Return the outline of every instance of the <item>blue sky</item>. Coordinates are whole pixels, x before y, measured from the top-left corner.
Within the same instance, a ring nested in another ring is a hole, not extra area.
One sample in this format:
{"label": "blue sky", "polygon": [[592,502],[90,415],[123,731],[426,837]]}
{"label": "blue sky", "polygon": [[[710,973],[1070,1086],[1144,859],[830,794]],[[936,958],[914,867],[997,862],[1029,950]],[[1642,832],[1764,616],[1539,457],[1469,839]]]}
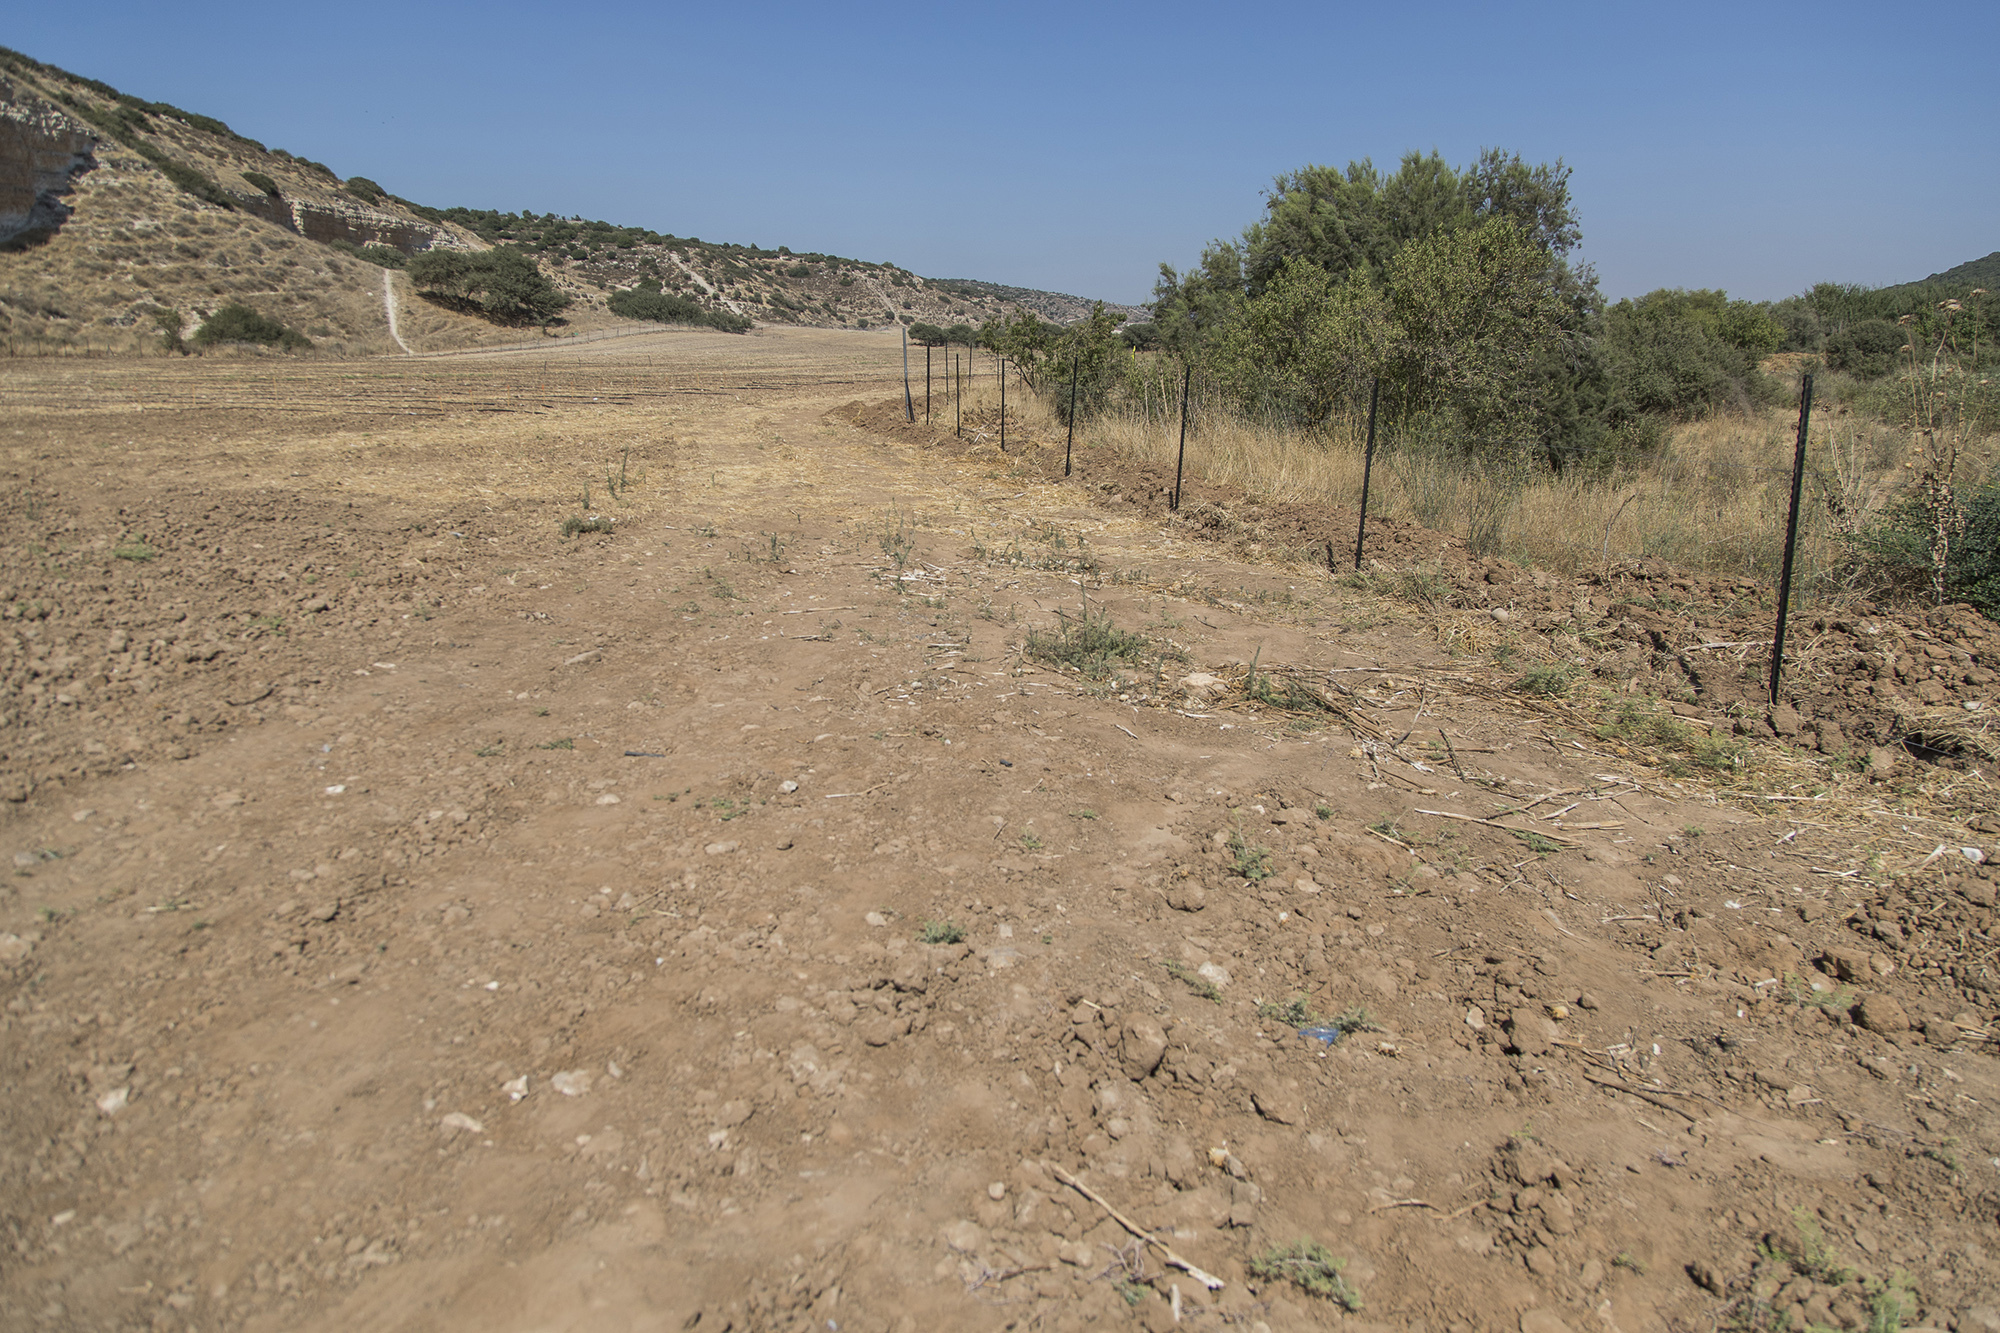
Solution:
{"label": "blue sky", "polygon": [[679,234],[894,261],[927,276],[971,277],[1130,302],[1146,300],[1160,261],[1189,264],[1207,241],[1253,221],[1272,176],[1311,162],[1393,164],[1412,148],[1464,163],[1487,145],[1569,165],[1588,258],[1613,299],[1663,286],[1723,287],[1740,298],[1778,298],[1825,279],[1875,284],[1914,279],[2000,248],[2000,103],[1986,71],[2000,31],[2000,6],[1986,3],[1874,4],[1337,4],[1232,8],[1186,4],[699,5],[459,3],[306,6],[105,0],[13,11],[0,43],[144,97],[219,116],[241,132],[424,202],[572,213]]}

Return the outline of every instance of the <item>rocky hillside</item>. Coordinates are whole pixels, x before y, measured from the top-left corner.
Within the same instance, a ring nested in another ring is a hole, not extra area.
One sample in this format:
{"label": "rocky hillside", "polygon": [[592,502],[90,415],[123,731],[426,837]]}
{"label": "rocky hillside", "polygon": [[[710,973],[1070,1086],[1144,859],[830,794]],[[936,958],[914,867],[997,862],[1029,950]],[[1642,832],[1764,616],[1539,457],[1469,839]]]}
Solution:
{"label": "rocky hillside", "polygon": [[[760,323],[867,329],[894,322],[981,323],[1021,308],[1058,321],[1086,316],[1092,304],[1080,298],[964,280],[928,280],[892,264],[699,240],[559,215],[434,208],[397,197],[363,176],[342,178],[328,167],[248,138],[215,118],[138,98],[0,47],[0,344],[12,354],[158,348],[163,332],[191,332],[224,304],[241,304],[304,333],[321,350],[357,355],[444,349],[519,339],[524,333],[424,299],[397,271],[411,255],[438,248],[519,247],[573,300],[555,333],[637,326],[610,313],[612,295],[642,285]],[[392,334],[387,313],[397,309],[400,328]]]}

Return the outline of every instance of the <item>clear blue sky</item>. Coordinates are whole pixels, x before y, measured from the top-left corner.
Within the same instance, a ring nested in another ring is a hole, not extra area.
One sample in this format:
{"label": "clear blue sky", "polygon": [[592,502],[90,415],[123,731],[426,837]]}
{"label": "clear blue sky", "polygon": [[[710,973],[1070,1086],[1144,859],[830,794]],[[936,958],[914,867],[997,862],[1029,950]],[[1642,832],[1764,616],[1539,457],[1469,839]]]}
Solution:
{"label": "clear blue sky", "polygon": [[1741,298],[1780,298],[1821,279],[1877,284],[1914,279],[2000,248],[2000,97],[1990,80],[2000,4],[1944,2],[1913,9],[1883,3],[1273,5],[1114,4],[748,5],[462,3],[295,5],[104,0],[14,9],[0,43],[141,96],[221,117],[240,132],[423,202],[571,213],[686,235],[894,261],[927,276],[972,277],[1128,302],[1146,300],[1160,261],[1187,265],[1211,237],[1232,236],[1255,217],[1273,175],[1312,162],[1394,164],[1406,150],[1435,150],[1459,164],[1487,145],[1571,166],[1586,255],[1612,298],[1664,286],[1723,287]]}

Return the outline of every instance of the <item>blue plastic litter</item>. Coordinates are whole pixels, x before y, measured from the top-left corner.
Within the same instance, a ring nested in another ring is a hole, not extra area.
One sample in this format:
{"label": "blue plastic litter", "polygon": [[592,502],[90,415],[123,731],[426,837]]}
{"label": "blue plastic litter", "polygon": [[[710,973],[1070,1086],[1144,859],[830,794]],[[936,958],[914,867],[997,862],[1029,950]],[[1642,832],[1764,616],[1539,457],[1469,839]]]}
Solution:
{"label": "blue plastic litter", "polygon": [[1343,1030],[1338,1027],[1307,1027],[1298,1029],[1298,1034],[1303,1037],[1319,1040],[1329,1045],[1333,1045],[1340,1041],[1344,1034]]}

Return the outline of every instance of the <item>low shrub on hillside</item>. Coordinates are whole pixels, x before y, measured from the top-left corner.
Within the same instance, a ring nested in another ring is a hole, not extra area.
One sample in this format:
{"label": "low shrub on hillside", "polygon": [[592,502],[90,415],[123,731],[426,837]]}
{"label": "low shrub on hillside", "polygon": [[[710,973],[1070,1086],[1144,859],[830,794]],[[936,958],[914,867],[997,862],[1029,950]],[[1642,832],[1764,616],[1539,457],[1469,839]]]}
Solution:
{"label": "low shrub on hillside", "polygon": [[659,290],[660,283],[648,282],[637,287],[614,293],[608,302],[611,312],[623,317],[654,322],[710,327],[727,332],[740,333],[752,327],[752,321],[725,311],[710,311],[684,296]]}
{"label": "low shrub on hillside", "polygon": [[242,178],[267,195],[274,197],[281,195],[280,188],[274,179],[263,173],[252,170],[240,172]]}
{"label": "low shrub on hillside", "polygon": [[363,246],[344,239],[335,239],[327,242],[329,247],[355,258],[386,268],[404,269],[410,260],[403,252],[393,247],[377,243],[373,243]]}
{"label": "low shrub on hillside", "polygon": [[313,344],[305,334],[271,319],[244,305],[233,303],[224,306],[208,317],[194,335],[192,341],[199,346],[211,346],[222,343],[245,343],[279,347],[286,351],[309,350]]}

